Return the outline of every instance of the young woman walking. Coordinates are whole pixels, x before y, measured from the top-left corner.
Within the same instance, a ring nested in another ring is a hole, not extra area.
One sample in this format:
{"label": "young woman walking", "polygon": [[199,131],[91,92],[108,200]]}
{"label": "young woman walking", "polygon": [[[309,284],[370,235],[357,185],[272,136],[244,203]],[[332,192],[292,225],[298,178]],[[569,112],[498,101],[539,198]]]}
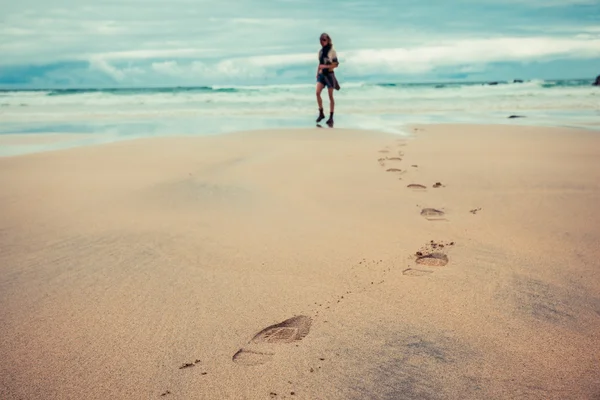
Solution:
{"label": "young woman walking", "polygon": [[316,92],[317,102],[319,110],[319,115],[316,121],[319,122],[325,118],[323,110],[323,104],[321,96],[321,93],[324,87],[327,87],[330,105],[330,114],[329,119],[325,122],[332,128],[334,121],[333,117],[335,104],[333,93],[333,90],[339,90],[340,87],[333,70],[339,65],[337,54],[332,42],[331,38],[326,32],[320,35],[320,43],[322,47],[319,52],[318,56],[319,60],[319,65],[317,69],[316,81],[317,79]]}

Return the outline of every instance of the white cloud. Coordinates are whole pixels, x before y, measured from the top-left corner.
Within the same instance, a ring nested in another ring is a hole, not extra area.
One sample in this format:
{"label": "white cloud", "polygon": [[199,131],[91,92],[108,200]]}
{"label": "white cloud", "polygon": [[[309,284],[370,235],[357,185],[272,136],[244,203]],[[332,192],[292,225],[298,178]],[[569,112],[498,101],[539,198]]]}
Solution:
{"label": "white cloud", "polygon": [[173,60],[161,62],[155,62],[151,63],[150,68],[153,72],[163,77],[174,78],[183,82],[204,82],[207,80],[217,80],[221,79],[230,80],[236,80],[257,79],[265,77],[269,75],[269,71],[261,66],[232,59],[210,64],[201,61],[185,62],[180,62]]}
{"label": "white cloud", "polygon": [[98,71],[102,72],[106,74],[115,80],[120,81],[124,80],[126,75],[124,71],[115,67],[111,65],[106,61],[100,58],[92,58],[90,61],[90,69],[94,69]]}
{"label": "white cloud", "polygon": [[458,66],[466,64],[483,64],[495,62],[521,62],[553,58],[591,58],[600,57],[600,39],[577,38],[565,39],[536,37],[530,38],[514,38],[479,39],[455,41],[435,46],[426,46],[415,48],[380,49],[351,51],[346,54],[339,52],[342,65],[347,67],[351,72],[357,74],[370,72],[397,73],[417,73],[426,72],[441,66]]}
{"label": "white cloud", "polygon": [[154,59],[180,57],[184,58],[197,57],[201,57],[211,53],[211,52],[215,50],[209,49],[179,48],[173,49],[149,49],[109,52],[105,52],[90,56],[91,55],[82,55],[80,59],[86,59],[89,57],[94,58],[101,58],[107,60],[135,60]]}
{"label": "white cloud", "polygon": [[301,64],[316,63],[317,61],[317,52],[313,53],[293,54],[268,55],[241,58],[231,61],[240,64],[246,64],[258,67],[282,67]]}
{"label": "white cloud", "polygon": [[166,61],[164,62],[155,62],[151,64],[151,68],[156,72],[167,75],[174,76],[182,76],[182,70],[176,61]]}

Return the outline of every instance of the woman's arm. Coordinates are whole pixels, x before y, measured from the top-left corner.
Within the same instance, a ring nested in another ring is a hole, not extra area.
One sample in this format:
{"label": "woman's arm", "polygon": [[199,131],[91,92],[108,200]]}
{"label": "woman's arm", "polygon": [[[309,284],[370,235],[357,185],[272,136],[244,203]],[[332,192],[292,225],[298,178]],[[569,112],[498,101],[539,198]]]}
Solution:
{"label": "woman's arm", "polygon": [[338,62],[334,62],[330,64],[323,64],[319,65],[318,70],[325,69],[329,69],[330,71],[338,67],[339,63]]}
{"label": "woman's arm", "polygon": [[323,64],[319,65],[319,69],[326,68],[334,68],[338,67],[339,63],[337,62],[333,62],[330,64]]}

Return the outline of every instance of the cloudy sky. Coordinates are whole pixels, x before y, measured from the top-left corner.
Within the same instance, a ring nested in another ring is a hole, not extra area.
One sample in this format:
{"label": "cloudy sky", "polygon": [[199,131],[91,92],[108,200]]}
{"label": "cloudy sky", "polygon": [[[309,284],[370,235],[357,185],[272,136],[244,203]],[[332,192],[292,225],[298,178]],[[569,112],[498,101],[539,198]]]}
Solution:
{"label": "cloudy sky", "polygon": [[320,33],[329,32],[342,62],[336,74],[345,81],[417,81],[589,78],[600,74],[600,0],[233,0],[19,0],[0,2],[0,87],[110,87],[210,85],[314,82]]}

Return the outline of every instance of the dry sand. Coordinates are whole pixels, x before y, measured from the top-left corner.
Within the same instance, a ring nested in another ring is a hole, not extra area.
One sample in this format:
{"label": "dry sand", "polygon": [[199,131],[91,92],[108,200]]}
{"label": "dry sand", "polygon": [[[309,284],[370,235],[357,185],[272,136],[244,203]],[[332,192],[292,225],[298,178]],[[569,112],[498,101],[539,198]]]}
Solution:
{"label": "dry sand", "polygon": [[241,133],[200,138],[154,138],[0,159],[0,399],[599,399],[600,387],[600,136],[595,132],[511,126],[416,126],[414,138],[405,140],[388,134],[343,130],[295,130]]}

